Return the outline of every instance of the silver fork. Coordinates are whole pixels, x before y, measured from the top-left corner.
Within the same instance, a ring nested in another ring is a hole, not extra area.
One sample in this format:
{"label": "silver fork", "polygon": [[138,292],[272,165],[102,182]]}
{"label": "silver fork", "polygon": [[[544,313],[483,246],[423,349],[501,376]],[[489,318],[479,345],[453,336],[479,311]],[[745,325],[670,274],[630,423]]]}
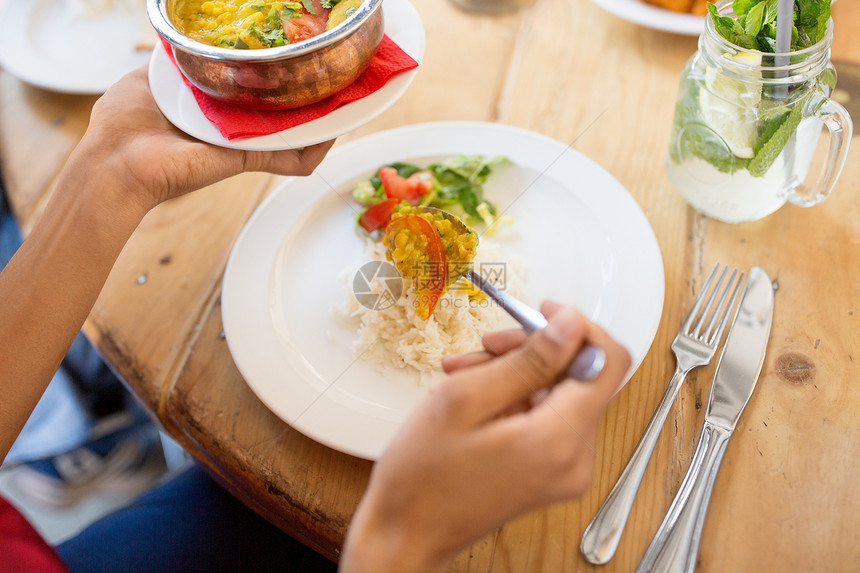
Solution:
{"label": "silver fork", "polygon": [[[693,368],[706,365],[711,361],[720,342],[732,309],[737,301],[745,275],[741,272],[736,284],[737,268],[733,269],[724,289],[720,290],[728,268],[726,264],[705,303],[704,299],[720,267],[718,262],[700,290],[671,347],[676,357],[676,368],[663,397],[629,461],[609,495],[583,534],[580,549],[585,558],[593,564],[605,564],[611,559],[616,550],[645,470],[668,414],[686,376]],[[725,305],[726,299],[731,290],[731,297]],[[719,296],[717,304],[713,305],[718,292]]]}

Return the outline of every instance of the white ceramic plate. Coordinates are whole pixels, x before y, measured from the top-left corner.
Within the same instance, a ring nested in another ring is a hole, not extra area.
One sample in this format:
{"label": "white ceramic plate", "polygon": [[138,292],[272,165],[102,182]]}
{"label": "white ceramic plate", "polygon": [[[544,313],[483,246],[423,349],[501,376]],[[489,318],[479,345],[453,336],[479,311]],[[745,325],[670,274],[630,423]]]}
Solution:
{"label": "white ceramic plate", "polygon": [[222,316],[227,342],[238,368],[253,391],[278,416],[304,434],[337,450],[372,460],[378,457],[412,409],[424,396],[428,387],[418,385],[418,374],[401,371],[383,376],[370,365],[356,360],[349,349],[357,334],[338,325],[331,315],[332,305],[346,302],[341,279],[343,268],[355,265],[363,252],[363,242],[354,230],[354,204],[347,198],[355,182],[372,174],[381,165],[401,160],[424,164],[456,154],[505,155],[514,165],[497,167],[485,186],[486,195],[515,220],[509,232],[493,238],[508,253],[521,258],[527,268],[526,300],[533,303],[549,298],[575,305],[607,329],[630,350],[634,363],[629,377],[647,353],[659,323],[664,295],[664,276],[659,248],[650,225],[634,200],[612,176],[588,158],[558,142],[526,130],[490,123],[444,122],[408,126],[374,134],[335,149],[311,177],[289,179],[257,209],[238,238],[227,266],[222,293]]}
{"label": "white ceramic plate", "polygon": [[[397,101],[401,97],[413,80],[419,68],[400,73],[377,91],[361,99],[341,106],[325,116],[283,131],[264,136],[229,139],[223,137],[215,125],[206,118],[198,106],[190,89],[185,85],[179,72],[170,60],[162,47],[158,46],[154,52],[149,71],[149,81],[154,98],[165,117],[179,129],[200,140],[224,147],[251,150],[278,150],[299,148],[329,140],[354,130],[377,117]],[[407,0],[386,0],[383,4],[385,23],[385,33],[402,49],[420,64],[424,56],[425,40],[423,25],[417,12]]]}
{"label": "white ceramic plate", "polygon": [[605,10],[621,18],[643,26],[663,31],[684,35],[698,36],[704,31],[705,17],[677,12],[648,4],[642,0],[593,0],[593,2]]}
{"label": "white ceramic plate", "polygon": [[0,12],[0,65],[16,77],[31,84],[54,91],[76,94],[101,94],[125,74],[145,64],[152,52],[135,50],[147,22],[146,10],[143,4],[134,9],[121,1],[104,13],[94,17],[76,15],[65,0],[9,0]]}

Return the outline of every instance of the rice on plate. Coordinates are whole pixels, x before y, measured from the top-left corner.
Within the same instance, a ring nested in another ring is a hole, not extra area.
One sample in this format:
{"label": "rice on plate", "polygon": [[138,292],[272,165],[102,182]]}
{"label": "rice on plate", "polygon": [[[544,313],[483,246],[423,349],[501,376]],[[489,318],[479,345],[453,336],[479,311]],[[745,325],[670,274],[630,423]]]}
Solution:
{"label": "rice on plate", "polygon": [[[422,169],[414,165],[399,163],[381,167],[374,176],[357,184],[352,196],[363,206],[356,216],[360,234],[365,237],[364,255],[340,274],[346,303],[332,306],[332,313],[338,324],[358,333],[350,349],[355,358],[373,364],[379,371],[407,369],[417,372],[422,385],[435,378],[432,374],[440,372],[442,357],[482,349],[481,337],[489,331],[517,326],[504,309],[463,278],[446,283],[426,320],[419,315],[426,293],[417,282],[400,275],[399,266],[381,239],[393,225],[389,223],[406,212],[428,206],[449,212],[483,228],[485,236],[493,234],[509,220],[499,216],[493,203],[484,198],[482,185],[495,166],[507,162],[502,157],[456,156]],[[472,269],[500,289],[521,299],[525,279],[522,261],[505,255],[500,245],[481,237],[476,249],[470,252]],[[444,240],[446,235],[431,230],[427,236],[430,242]],[[452,258],[444,262],[447,269],[446,281],[450,281]]]}
{"label": "rice on plate", "polygon": [[[425,321],[417,316],[414,306],[415,297],[410,279],[402,279],[402,294],[395,300],[374,306],[363,304],[355,295],[354,276],[369,262],[387,263],[383,243],[367,238],[365,255],[357,264],[346,268],[341,275],[346,301],[345,305],[335,305],[331,311],[340,325],[357,331],[357,337],[350,349],[356,358],[373,363],[381,368],[410,368],[422,373],[439,372],[442,357],[482,349],[481,337],[488,332],[517,325],[500,306],[485,296],[476,296],[473,290],[463,278],[449,289],[440,300],[433,314]],[[522,262],[512,258],[505,259],[498,244],[485,240],[480,243],[475,260],[476,269],[491,269],[483,275],[515,297],[521,297],[525,277]],[[386,282],[390,278],[377,274],[369,280],[370,291],[382,295],[393,290]]]}

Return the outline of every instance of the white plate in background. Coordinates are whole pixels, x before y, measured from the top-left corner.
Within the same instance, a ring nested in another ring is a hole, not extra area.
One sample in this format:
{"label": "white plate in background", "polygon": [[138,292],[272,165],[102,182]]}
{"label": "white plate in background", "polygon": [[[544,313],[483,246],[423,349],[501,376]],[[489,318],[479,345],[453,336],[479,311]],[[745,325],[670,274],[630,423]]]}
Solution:
{"label": "white plate in background", "polygon": [[10,0],[0,7],[0,65],[13,75],[26,82],[50,90],[73,94],[101,94],[127,73],[145,64],[152,54],[151,50],[136,50],[137,45],[144,33],[148,20],[144,2],[115,2],[102,13],[90,16],[76,14],[70,2],[62,0]]}
{"label": "white plate in background", "polygon": [[684,35],[699,36],[704,30],[705,16],[676,12],[646,3],[642,0],[591,0],[605,10],[625,20],[647,27],[663,31]]}

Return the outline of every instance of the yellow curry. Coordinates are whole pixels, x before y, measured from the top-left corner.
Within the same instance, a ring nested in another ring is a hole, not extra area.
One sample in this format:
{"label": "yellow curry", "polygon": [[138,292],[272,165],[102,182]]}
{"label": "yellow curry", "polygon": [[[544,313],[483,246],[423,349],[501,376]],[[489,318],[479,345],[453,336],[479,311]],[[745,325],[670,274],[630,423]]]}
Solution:
{"label": "yellow curry", "polygon": [[441,211],[429,212],[425,209],[403,206],[393,214],[383,239],[387,258],[393,261],[397,269],[402,275],[416,282],[416,291],[419,295],[415,310],[421,318],[427,319],[450,284],[458,280],[469,267],[475,256],[478,243],[477,233],[461,223],[456,224]]}
{"label": "yellow curry", "polygon": [[306,40],[340,24],[356,11],[364,0],[310,0],[269,2],[258,0],[177,0],[173,3],[171,18],[181,33],[197,41],[219,47],[254,49],[280,46]]}

